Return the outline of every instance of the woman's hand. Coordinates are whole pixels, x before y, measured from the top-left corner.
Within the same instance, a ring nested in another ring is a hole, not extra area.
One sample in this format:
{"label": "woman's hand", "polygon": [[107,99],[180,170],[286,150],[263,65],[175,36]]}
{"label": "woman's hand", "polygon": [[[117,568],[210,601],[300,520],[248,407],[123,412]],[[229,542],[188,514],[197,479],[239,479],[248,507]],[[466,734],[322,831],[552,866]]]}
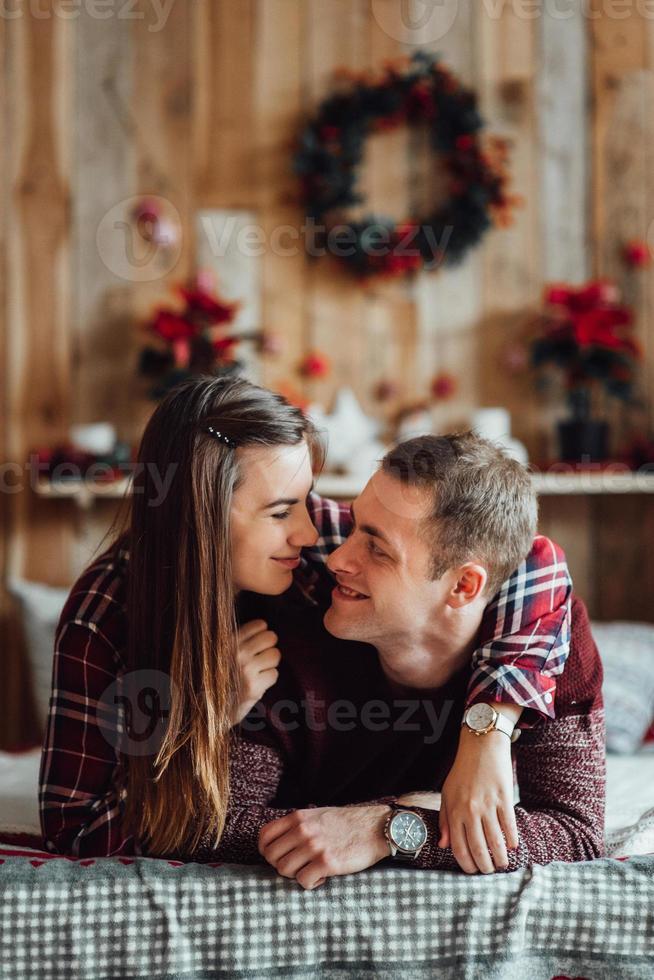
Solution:
{"label": "woman's hand", "polygon": [[497,731],[478,736],[463,726],[461,733],[456,759],[443,785],[439,819],[440,835],[439,847],[451,847],[456,861],[466,873],[490,873],[508,868],[507,847],[514,850],[519,844],[514,809],[513,771],[510,740],[504,733]]}
{"label": "woman's hand", "polygon": [[266,622],[260,619],[248,622],[238,629],[238,650],[237,659],[240,670],[240,688],[239,703],[234,713],[232,724],[237,725],[261,698],[267,689],[271,687],[278,679],[277,667],[281,659],[281,654],[275,645],[278,638],[274,632],[269,630]]}

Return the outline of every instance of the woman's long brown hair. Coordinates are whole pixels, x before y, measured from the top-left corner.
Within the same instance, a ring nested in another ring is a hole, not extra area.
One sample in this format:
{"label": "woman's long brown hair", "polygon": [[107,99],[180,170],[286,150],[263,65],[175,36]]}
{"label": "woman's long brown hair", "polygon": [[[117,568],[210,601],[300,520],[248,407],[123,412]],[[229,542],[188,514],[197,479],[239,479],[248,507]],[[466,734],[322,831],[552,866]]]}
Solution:
{"label": "woman's long brown hair", "polygon": [[[237,637],[231,551],[230,516],[233,495],[241,480],[237,452],[206,431],[210,425],[240,446],[294,445],[306,438],[316,466],[320,464],[321,446],[312,424],[280,396],[240,378],[203,378],[179,384],[156,408],[142,437],[133,484],[129,530],[114,543],[129,550],[126,609],[128,626],[127,671],[156,670],[170,677],[169,715],[156,757],[129,753],[129,741],[115,781],[124,791],[124,829],[143,842],[146,852],[153,855],[192,853],[204,833],[210,833],[218,844],[225,823],[229,794],[229,751],[233,709],[238,700]],[[161,492],[162,481],[170,481],[166,493]]]}

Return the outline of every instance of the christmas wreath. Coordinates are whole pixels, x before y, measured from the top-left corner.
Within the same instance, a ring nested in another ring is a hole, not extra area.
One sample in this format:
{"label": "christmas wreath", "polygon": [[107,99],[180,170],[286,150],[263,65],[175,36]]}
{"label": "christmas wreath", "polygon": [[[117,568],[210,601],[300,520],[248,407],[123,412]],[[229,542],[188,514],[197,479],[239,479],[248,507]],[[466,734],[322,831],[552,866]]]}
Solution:
{"label": "christmas wreath", "polygon": [[[457,265],[492,225],[510,224],[512,207],[518,199],[507,194],[507,143],[497,138],[482,146],[480,136],[484,123],[478,112],[475,93],[462,85],[433,55],[418,51],[408,63],[389,65],[380,80],[344,73],[346,88],[326,98],[301,134],[293,165],[302,185],[302,198],[307,217],[326,239],[326,251],[339,257],[359,276],[396,275],[445,264]],[[374,132],[391,130],[402,125],[429,127],[431,148],[441,161],[446,182],[444,202],[426,217],[397,223],[387,217],[371,216],[358,221],[348,220],[348,209],[366,202],[358,187],[358,172],[363,158],[366,139]]]}

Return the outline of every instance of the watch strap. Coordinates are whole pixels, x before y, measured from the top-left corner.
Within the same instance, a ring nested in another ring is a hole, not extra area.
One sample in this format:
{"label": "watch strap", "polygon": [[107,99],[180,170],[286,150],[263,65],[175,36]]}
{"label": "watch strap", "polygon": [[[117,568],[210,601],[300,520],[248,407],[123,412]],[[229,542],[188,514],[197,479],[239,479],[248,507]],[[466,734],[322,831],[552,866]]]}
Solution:
{"label": "watch strap", "polygon": [[498,730],[504,733],[511,739],[515,725],[500,712],[496,712],[497,718],[496,716],[494,727]]}

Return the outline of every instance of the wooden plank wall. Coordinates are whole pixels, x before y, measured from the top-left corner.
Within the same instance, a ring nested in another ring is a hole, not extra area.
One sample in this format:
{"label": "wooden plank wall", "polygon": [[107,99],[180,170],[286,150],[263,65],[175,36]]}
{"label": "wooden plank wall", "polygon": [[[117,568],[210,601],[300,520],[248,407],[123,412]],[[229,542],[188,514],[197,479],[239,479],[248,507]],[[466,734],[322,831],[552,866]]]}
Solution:
{"label": "wooden plank wall", "polygon": [[[264,365],[264,381],[273,386],[287,382],[328,406],[338,385],[352,384],[366,409],[389,418],[403,402],[424,398],[433,375],[444,370],[458,378],[458,395],[435,410],[435,423],[443,429],[464,423],[476,406],[502,404],[511,409],[515,432],[538,457],[549,453],[557,408],[540,406],[526,377],[507,377],[501,357],[550,278],[580,281],[592,273],[616,276],[638,311],[647,391],[654,391],[654,277],[649,270],[629,272],[620,261],[620,243],[627,237],[645,237],[653,248],[654,24],[644,5],[633,5],[615,17],[601,0],[553,16],[546,5],[526,16],[523,4],[444,0],[427,17],[425,3],[393,0],[174,0],[164,25],[156,24],[151,2],[139,0],[130,17],[94,19],[82,3],[75,17],[62,17],[56,0],[41,0],[39,17],[0,18],[2,89],[2,212],[0,218],[0,449],[3,465],[23,466],[30,448],[61,440],[72,422],[114,420],[123,438],[136,439],[150,410],[133,377],[140,337],[135,325],[194,266],[194,213],[198,208],[225,207],[253,209],[268,240],[281,228],[303,223],[290,166],[293,137],[330,87],[336,68],[377,69],[386,59],[432,49],[477,91],[490,130],[511,140],[514,189],[526,199],[511,229],[497,231],[457,270],[361,288],[330,261],[309,262],[301,255],[269,247],[263,261],[263,323],[284,337],[284,352]],[[543,501],[541,526],[566,546],[578,589],[597,616],[654,619],[654,550],[644,548],[654,529],[654,509],[641,499]],[[83,514],[70,503],[43,501],[28,490],[0,495],[0,628],[3,655],[13,659],[1,699],[15,705],[26,685],[13,606],[4,586],[10,573],[67,586],[92,554],[114,511],[110,503]],[[424,178],[430,164],[419,135],[399,132],[370,139],[362,181],[372,207],[399,218],[428,201]],[[180,240],[172,265],[155,278],[144,277],[125,260],[126,243],[97,246],[97,229],[106,219],[128,221],[130,201],[146,193],[162,196],[179,217]],[[333,361],[332,376],[304,383],[295,371],[303,354],[323,349]],[[394,376],[404,388],[400,397],[380,406],[371,395],[376,382]],[[0,708],[0,740],[30,724]],[[616,416],[616,430],[630,421]]]}

